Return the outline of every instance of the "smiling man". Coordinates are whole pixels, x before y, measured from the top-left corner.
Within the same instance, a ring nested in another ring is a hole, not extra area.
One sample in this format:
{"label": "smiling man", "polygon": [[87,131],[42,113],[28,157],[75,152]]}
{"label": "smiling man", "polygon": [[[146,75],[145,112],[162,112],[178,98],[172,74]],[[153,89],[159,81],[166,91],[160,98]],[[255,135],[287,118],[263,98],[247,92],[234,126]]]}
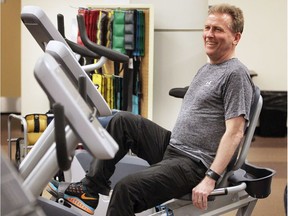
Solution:
{"label": "smiling man", "polygon": [[209,10],[209,14],[204,28],[203,35],[206,54],[207,54],[210,60],[211,64],[221,63],[225,61],[234,57],[235,53],[235,48],[239,41],[241,37],[243,30],[244,19],[241,11],[233,10],[226,8],[218,6],[214,6]]}
{"label": "smiling man", "polygon": [[[153,207],[173,198],[180,197],[192,191],[192,201],[195,206],[201,209],[207,209],[207,198],[214,189],[219,178],[224,172],[240,142],[244,133],[245,125],[249,120],[249,114],[252,101],[254,86],[249,75],[249,71],[235,56],[235,49],[241,38],[244,22],[242,11],[237,7],[225,4],[210,7],[203,33],[204,47],[210,62],[201,67],[193,79],[185,96],[175,126],[171,132],[140,116],[125,112],[118,112],[111,120],[107,126],[107,130],[119,145],[119,150],[114,159],[103,161],[95,159],[91,164],[90,169],[85,178],[80,182],[70,184],[65,192],[64,197],[67,201],[89,213],[93,213],[98,204],[99,193],[108,195],[111,189],[109,180],[113,173],[117,162],[126,155],[129,150],[149,163],[150,167],[135,174],[129,175],[118,182],[114,188],[107,212],[107,216],[131,216],[137,213]],[[49,185],[49,190],[54,194],[58,192],[59,183],[53,180]]]}

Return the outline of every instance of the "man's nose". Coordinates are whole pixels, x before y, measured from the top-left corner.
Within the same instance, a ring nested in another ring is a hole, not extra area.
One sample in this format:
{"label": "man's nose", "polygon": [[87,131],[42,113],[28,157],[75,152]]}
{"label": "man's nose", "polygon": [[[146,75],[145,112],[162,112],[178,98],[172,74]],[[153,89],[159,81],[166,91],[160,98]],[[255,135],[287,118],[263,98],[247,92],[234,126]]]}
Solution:
{"label": "man's nose", "polygon": [[206,31],[206,37],[213,37],[214,36],[214,32],[212,28]]}

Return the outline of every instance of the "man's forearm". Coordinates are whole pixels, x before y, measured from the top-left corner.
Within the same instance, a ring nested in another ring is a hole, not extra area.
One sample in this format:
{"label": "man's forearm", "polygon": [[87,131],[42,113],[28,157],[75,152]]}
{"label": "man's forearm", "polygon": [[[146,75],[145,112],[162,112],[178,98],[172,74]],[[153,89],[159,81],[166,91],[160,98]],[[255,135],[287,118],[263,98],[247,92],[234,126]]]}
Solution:
{"label": "man's forearm", "polygon": [[228,120],[227,125],[227,129],[222,138],[219,145],[216,156],[213,162],[210,167],[212,170],[220,175],[223,173],[230,162],[236,150],[239,145],[244,134],[244,126],[245,122],[244,118],[240,117],[234,119]]}

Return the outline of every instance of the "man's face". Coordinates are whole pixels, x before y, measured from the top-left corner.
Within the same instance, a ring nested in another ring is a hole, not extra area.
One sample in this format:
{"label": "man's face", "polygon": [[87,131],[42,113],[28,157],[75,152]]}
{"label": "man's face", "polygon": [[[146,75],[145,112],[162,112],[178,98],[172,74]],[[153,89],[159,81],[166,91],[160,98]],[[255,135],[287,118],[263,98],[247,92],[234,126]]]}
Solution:
{"label": "man's face", "polygon": [[217,13],[218,14],[210,14],[207,19],[205,25],[203,33],[204,45],[206,53],[210,59],[211,63],[215,64],[223,62],[233,57],[235,48],[237,44],[240,39],[241,35],[240,33],[234,33],[231,28],[232,19],[230,15]]}

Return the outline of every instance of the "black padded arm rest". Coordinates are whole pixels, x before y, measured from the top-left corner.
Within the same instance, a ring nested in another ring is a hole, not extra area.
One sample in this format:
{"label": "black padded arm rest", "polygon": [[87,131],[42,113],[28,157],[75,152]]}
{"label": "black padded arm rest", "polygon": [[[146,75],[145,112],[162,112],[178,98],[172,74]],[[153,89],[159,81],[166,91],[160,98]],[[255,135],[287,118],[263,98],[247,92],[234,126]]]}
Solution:
{"label": "black padded arm rest", "polygon": [[178,98],[184,98],[185,95],[189,87],[187,85],[186,87],[180,88],[174,88],[170,89],[169,94],[171,96]]}

